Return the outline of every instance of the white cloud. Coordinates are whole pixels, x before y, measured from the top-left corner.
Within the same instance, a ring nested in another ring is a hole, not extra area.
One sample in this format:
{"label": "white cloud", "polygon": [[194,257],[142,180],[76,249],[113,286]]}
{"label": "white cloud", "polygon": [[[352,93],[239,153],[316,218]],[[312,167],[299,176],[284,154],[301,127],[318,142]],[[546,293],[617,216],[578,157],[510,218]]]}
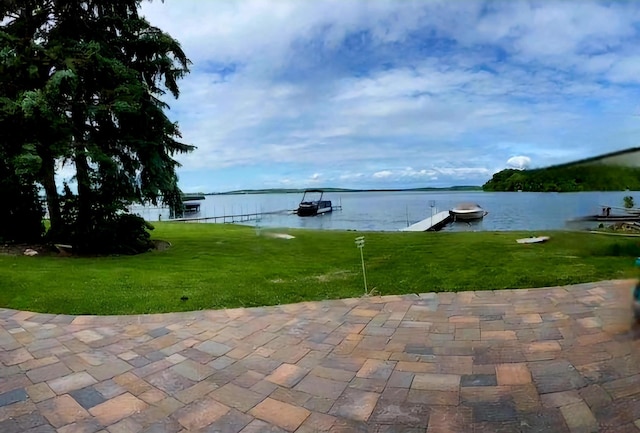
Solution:
{"label": "white cloud", "polygon": [[378,179],[384,179],[389,178],[393,176],[393,172],[389,170],[384,170],[377,172],[373,173],[372,177]]}
{"label": "white cloud", "polygon": [[[639,10],[632,1],[614,3],[549,1],[533,2],[367,1],[232,0],[221,2],[194,0],[144,3],[143,10],[150,20],[179,39],[193,62],[193,72],[181,83],[182,99],[170,102],[170,116],[180,122],[185,141],[199,147],[193,154],[178,157],[185,167],[180,171],[216,174],[240,167],[273,174],[273,179],[287,179],[290,183],[321,182],[449,182],[482,181],[511,156],[525,153],[539,164],[554,164],[635,145],[632,131],[639,126],[630,116],[636,111],[637,89],[640,65]],[[258,186],[256,177],[246,179],[247,187]]]}
{"label": "white cloud", "polygon": [[531,163],[531,159],[527,156],[515,156],[508,159],[506,164],[508,169],[509,168],[513,168],[521,170],[525,169],[529,167]]}
{"label": "white cloud", "polygon": [[465,179],[469,177],[486,176],[490,175],[489,170],[485,168],[471,167],[439,167],[431,169],[414,169],[408,166],[408,168],[392,170],[384,170],[373,173],[371,177],[377,180],[383,179],[398,182],[408,181],[408,182],[436,180],[443,177],[455,180]]}
{"label": "white cloud", "polygon": [[608,71],[607,76],[611,81],[618,83],[640,83],[640,55],[637,55],[619,59],[613,63]]}

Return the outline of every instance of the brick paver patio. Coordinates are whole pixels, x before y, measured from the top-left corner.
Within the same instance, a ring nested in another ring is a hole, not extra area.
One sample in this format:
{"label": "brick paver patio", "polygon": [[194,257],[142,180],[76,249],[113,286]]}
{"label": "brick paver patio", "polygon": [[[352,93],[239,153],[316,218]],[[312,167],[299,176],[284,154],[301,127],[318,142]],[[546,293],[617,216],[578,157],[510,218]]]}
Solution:
{"label": "brick paver patio", "polygon": [[305,303],[273,307],[136,316],[102,317],[37,314],[0,308],[0,433],[59,433],[216,432],[493,432],[640,432],[640,333],[632,318],[630,306],[632,280],[539,289],[392,296]]}

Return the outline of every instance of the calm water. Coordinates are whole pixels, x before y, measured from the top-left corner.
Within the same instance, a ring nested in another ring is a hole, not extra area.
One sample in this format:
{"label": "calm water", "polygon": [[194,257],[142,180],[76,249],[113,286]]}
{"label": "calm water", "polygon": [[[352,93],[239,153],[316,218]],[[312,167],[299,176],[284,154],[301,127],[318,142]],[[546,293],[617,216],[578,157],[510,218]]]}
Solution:
{"label": "calm water", "polygon": [[[250,213],[283,211],[277,214],[265,215],[257,222],[234,219],[236,223],[269,227],[326,229],[369,231],[395,231],[441,211],[446,211],[461,202],[476,202],[490,213],[482,220],[471,224],[457,223],[447,225],[442,231],[479,231],[538,230],[572,228],[586,228],[584,224],[567,224],[567,220],[581,216],[599,213],[601,205],[622,206],[624,195],[635,195],[636,201],[640,200],[638,192],[531,193],[455,192],[388,192],[326,193],[324,198],[332,200],[333,204],[342,206],[342,210],[316,217],[299,217],[286,212],[296,208],[303,194],[264,194],[218,195],[207,196],[201,203],[200,212],[188,216],[198,218]],[[166,220],[169,216],[168,209],[141,207],[132,209],[149,221]]]}

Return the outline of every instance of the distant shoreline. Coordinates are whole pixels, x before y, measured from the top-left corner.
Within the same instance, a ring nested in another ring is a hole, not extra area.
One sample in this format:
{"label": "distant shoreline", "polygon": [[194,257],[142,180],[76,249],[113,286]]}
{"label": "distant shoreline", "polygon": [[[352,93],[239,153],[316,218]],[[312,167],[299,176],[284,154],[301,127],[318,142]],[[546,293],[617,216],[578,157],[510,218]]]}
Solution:
{"label": "distant shoreline", "polygon": [[[358,189],[336,188],[316,188],[328,193],[333,193],[338,192],[342,193],[361,192],[408,192],[431,191],[482,191],[482,186],[454,186],[441,188],[431,187],[418,188],[398,189]],[[296,193],[304,193],[307,189],[249,189],[245,190],[239,190],[224,192],[213,192],[205,193],[202,195],[227,195],[250,194],[273,194]]]}

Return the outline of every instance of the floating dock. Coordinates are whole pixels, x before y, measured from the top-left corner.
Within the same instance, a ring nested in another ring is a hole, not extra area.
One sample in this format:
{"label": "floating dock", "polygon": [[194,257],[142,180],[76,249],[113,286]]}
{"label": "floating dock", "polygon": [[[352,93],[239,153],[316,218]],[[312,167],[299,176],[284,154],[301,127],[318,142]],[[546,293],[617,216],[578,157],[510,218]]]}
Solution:
{"label": "floating dock", "polygon": [[592,215],[581,217],[576,218],[569,221],[575,222],[580,221],[588,221],[611,222],[640,222],[640,215],[636,215],[632,214],[628,215],[615,215],[612,214],[608,215]]}
{"label": "floating dock", "polygon": [[448,211],[444,211],[436,214],[423,220],[409,226],[405,228],[400,229],[400,231],[435,231],[441,229],[445,225],[453,219]]}

